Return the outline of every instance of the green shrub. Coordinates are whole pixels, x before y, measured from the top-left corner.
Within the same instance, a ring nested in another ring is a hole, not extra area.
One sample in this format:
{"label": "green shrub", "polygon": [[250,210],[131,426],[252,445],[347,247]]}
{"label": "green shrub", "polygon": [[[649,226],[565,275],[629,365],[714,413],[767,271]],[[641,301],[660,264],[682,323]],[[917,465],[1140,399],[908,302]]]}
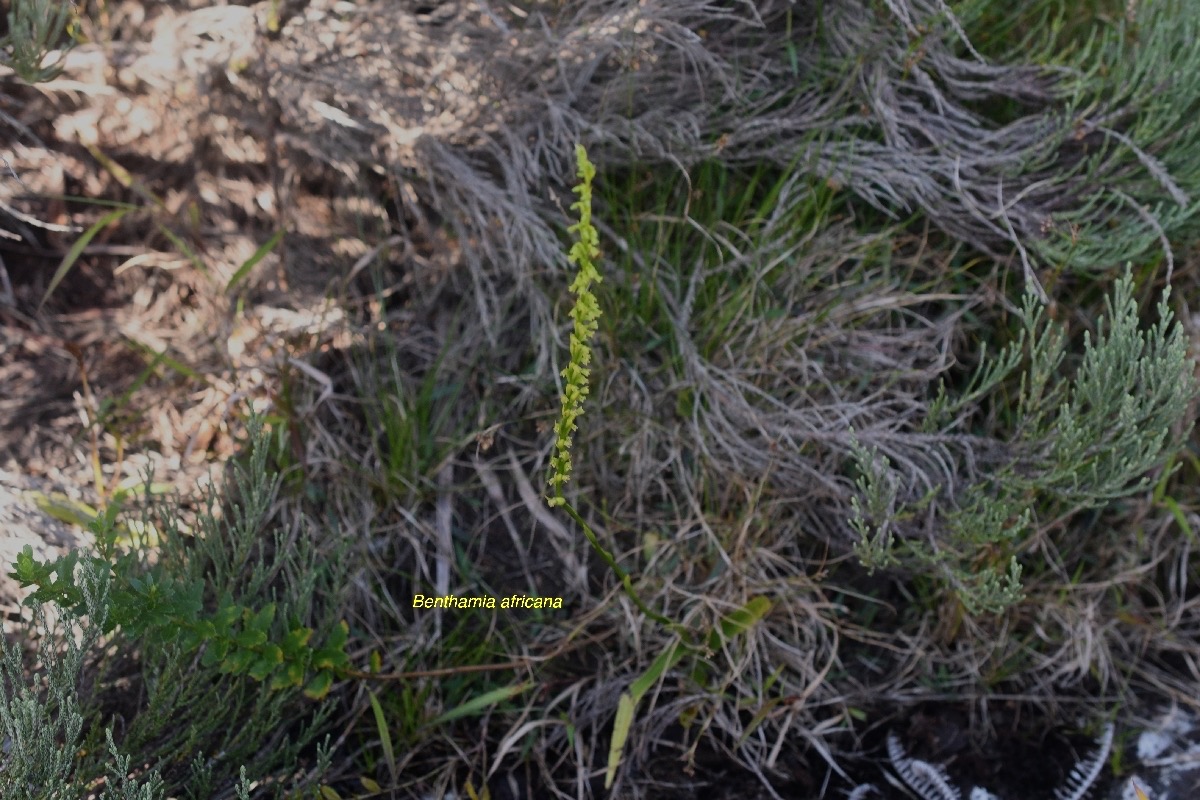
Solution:
{"label": "green shrub", "polygon": [[[110,634],[123,654],[137,653],[145,702],[124,726],[121,746],[144,763],[162,766],[168,787],[206,798],[210,786],[233,783],[236,768],[246,763],[254,776],[294,772],[301,747],[311,742],[332,706],[302,707],[301,691],[312,701],[324,698],[336,677],[348,668],[346,623],[332,620],[338,588],[344,584],[340,555],[319,554],[310,537],[263,536],[262,529],[279,484],[267,469],[268,438],[253,420],[248,461],[234,469],[235,501],[223,523],[210,493],[195,535],[184,535],[177,514],[161,503],[152,508],[141,529],[157,523],[162,545],[152,554],[143,537],[124,552],[117,547],[117,505],[91,522],[97,545],[95,554],[71,553],[51,563],[38,562],[26,546],[10,574],[24,586],[37,587],[25,603],[39,616],[45,603],[57,605],[64,620],[86,632],[77,645],[68,640],[67,657],[60,665],[52,653],[43,654],[52,686],[65,686],[77,676],[85,653]],[[70,742],[79,737],[82,717],[76,699],[60,690],[63,698],[52,704],[58,739]],[[53,760],[53,753],[39,745],[28,754],[38,776],[71,774],[71,765]],[[102,664],[96,684],[119,678],[115,659]],[[43,730],[50,722],[21,722],[30,731]],[[327,598],[330,609],[319,611],[318,598]],[[9,656],[6,671],[13,674],[15,662]],[[315,635],[314,618],[325,635]]]}
{"label": "green shrub", "polygon": [[[175,571],[177,563],[169,559],[147,566],[144,553],[137,548],[118,552],[116,518],[120,507],[113,503],[91,526],[98,543],[98,554],[82,557],[96,571],[112,573],[100,629],[107,634],[119,628],[127,639],[145,640],[159,647],[176,645],[185,657],[202,649],[201,664],[232,675],[247,674],[259,681],[270,679],[270,688],[300,687],[315,700],[326,695],[336,670],[349,667],[344,648],[349,630],[344,622],[333,627],[321,648],[312,644],[313,629],[301,625],[294,614],[275,637],[277,604],[271,601],[257,607],[236,600],[230,587],[213,588],[203,573]],[[206,550],[210,564],[227,560],[218,553],[235,542],[235,551],[251,545],[279,482],[267,477],[266,448],[261,440],[252,447],[249,469],[239,469],[235,480],[246,505],[235,512],[234,537],[228,537],[211,509],[202,519],[202,541],[221,543]],[[11,574],[24,587],[37,586],[26,602],[34,606],[49,602],[80,615],[93,613],[86,607],[84,588],[76,580],[76,568],[82,558],[77,550],[49,564],[34,560],[31,546],[25,545]],[[249,581],[255,589],[263,589],[264,564]],[[206,612],[206,595],[215,595],[216,608]],[[194,556],[178,550],[174,553],[186,561]],[[171,539],[180,540],[177,526]],[[233,579],[232,570],[223,575]]]}
{"label": "green shrub", "polygon": [[1061,326],[1048,321],[1033,292],[1027,293],[1021,316],[1022,330],[1016,342],[992,358],[984,353],[979,371],[961,396],[950,400],[943,385],[926,421],[927,432],[950,432],[962,424],[967,410],[1003,387],[1024,361],[1014,408],[1015,433],[1000,464],[986,478],[971,484],[952,499],[953,510],[941,512],[936,537],[928,541],[896,535],[934,500],[932,494],[909,503],[898,499],[899,480],[888,461],[861,447],[855,449],[859,496],[853,500],[853,525],[861,537],[855,551],[870,569],[898,564],[933,572],[957,595],[969,613],[998,612],[1020,600],[1021,567],[1014,552],[1035,533],[1039,515],[1056,520],[1148,489],[1148,473],[1175,453],[1191,429],[1187,408],[1198,392],[1181,327],[1175,324],[1165,294],[1158,305],[1158,323],[1146,330],[1140,330],[1129,270],[1116,286],[1094,338],[1085,333],[1082,359],[1072,380],[1061,375],[1067,343]]}
{"label": "green shrub", "polygon": [[21,648],[0,638],[0,680],[4,684],[0,693],[0,732],[9,745],[0,772],[0,796],[17,800],[40,798],[47,799],[79,797],[80,784],[76,776],[76,752],[80,744],[84,720],[78,690],[78,683],[86,655],[100,639],[108,604],[108,574],[86,562],[80,570],[77,588],[87,620],[82,622],[72,611],[65,616],[68,630],[80,621],[78,637],[71,632],[59,639],[39,606],[34,606],[33,629],[41,634],[37,651],[42,670],[27,678]]}
{"label": "green shrub", "polygon": [[[61,61],[70,46],[70,41],[63,47],[62,42],[74,20],[75,12],[73,3],[50,0],[13,0],[7,19],[8,34],[0,37],[0,51],[4,63],[26,82],[33,83],[52,80],[62,72]],[[44,63],[48,55],[61,46],[57,56],[50,64]]]}

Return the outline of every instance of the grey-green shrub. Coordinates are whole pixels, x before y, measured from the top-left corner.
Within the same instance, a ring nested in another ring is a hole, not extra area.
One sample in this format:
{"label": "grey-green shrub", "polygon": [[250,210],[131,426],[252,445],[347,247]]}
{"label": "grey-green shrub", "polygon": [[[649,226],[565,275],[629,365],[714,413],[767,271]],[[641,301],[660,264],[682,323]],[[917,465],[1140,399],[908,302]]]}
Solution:
{"label": "grey-green shrub", "polygon": [[[267,464],[271,441],[257,420],[252,420],[247,460],[233,469],[233,500],[223,520],[210,493],[199,515],[196,536],[183,535],[177,509],[157,502],[146,513],[163,538],[153,560],[143,541],[121,552],[116,546],[114,506],[91,523],[98,547],[92,554],[73,553],[48,564],[37,563],[28,547],[18,557],[12,577],[37,589],[26,602],[39,616],[43,602],[56,604],[64,620],[85,632],[77,643],[67,638],[66,656],[60,659],[48,645],[42,657],[52,688],[51,718],[45,720],[34,690],[18,686],[0,719],[24,743],[18,769],[3,774],[30,785],[71,787],[99,775],[76,776],[79,765],[51,744],[78,741],[84,718],[92,719],[96,709],[82,710],[73,690],[86,652],[110,633],[119,652],[137,652],[136,670],[142,691],[136,713],[124,721],[120,747],[141,762],[162,768],[164,787],[174,795],[207,799],[215,789],[231,789],[243,764],[254,781],[273,775],[296,775],[301,749],[315,741],[333,705],[322,701],[338,671],[347,666],[345,623],[335,619],[338,589],[346,584],[339,551],[318,553],[314,537],[263,532],[280,481]],[[116,797],[143,797],[158,784],[154,779],[142,787],[113,776]],[[129,674],[103,658],[98,666],[97,686]],[[20,654],[6,652],[5,672],[20,677]],[[122,760],[110,744],[109,753],[120,775]],[[285,781],[271,781],[283,792]]]}
{"label": "grey-green shrub", "polygon": [[[26,677],[21,648],[0,639],[0,732],[4,737],[4,754],[0,759],[0,797],[10,800],[54,800],[81,797],[85,781],[78,773],[78,754],[86,715],[80,703],[79,682],[87,653],[99,642],[109,603],[109,574],[86,562],[80,566],[79,582],[85,616],[67,609],[58,625],[50,624],[40,606],[33,606],[33,624],[39,631],[38,660],[41,666],[30,682]],[[116,800],[153,800],[162,796],[162,782],[153,771],[144,784],[129,777],[129,758],[116,755],[109,729],[107,734],[113,759],[107,768],[112,779],[101,798]]]}
{"label": "grey-green shrub", "polygon": [[[75,12],[73,3],[56,0],[13,0],[8,17],[8,33],[0,38],[0,54],[5,65],[10,67],[21,78],[29,83],[48,81],[58,76],[62,70],[61,60],[72,43],[66,37]],[[57,58],[48,64],[44,63],[48,54],[60,48]]]}
{"label": "grey-green shrub", "polygon": [[[907,501],[897,497],[901,480],[887,460],[860,446],[853,451],[859,472],[852,524],[861,537],[855,551],[869,569],[901,564],[933,572],[958,595],[969,613],[998,612],[1020,600],[1020,566],[1012,549],[1033,534],[1037,513],[1057,518],[1100,506],[1148,489],[1150,472],[1177,450],[1192,428],[1187,409],[1198,393],[1181,326],[1175,323],[1165,292],[1157,307],[1158,322],[1148,329],[1140,329],[1132,279],[1127,269],[1108,301],[1095,338],[1085,333],[1082,359],[1072,378],[1061,374],[1067,345],[1061,325],[1051,322],[1031,290],[1025,296],[1018,339],[993,357],[984,352],[977,375],[958,398],[949,398],[943,385],[925,424],[929,431],[952,432],[965,424],[965,413],[1008,381],[1024,361],[1014,410],[1015,430],[999,464],[986,476],[939,502],[933,538],[923,538],[913,520],[923,519],[934,494]],[[990,563],[975,568],[981,557]]]}

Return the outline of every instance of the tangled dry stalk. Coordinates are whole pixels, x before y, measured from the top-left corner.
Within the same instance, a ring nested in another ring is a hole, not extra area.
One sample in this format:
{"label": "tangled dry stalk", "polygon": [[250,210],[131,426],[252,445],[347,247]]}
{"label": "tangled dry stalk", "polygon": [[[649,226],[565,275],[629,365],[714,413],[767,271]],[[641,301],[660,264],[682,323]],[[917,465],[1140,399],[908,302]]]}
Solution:
{"label": "tangled dry stalk", "polygon": [[[1007,616],[975,619],[915,575],[865,576],[851,556],[855,445],[886,455],[906,497],[953,498],[1012,454],[1002,408],[974,408],[959,432],[924,430],[939,377],[959,382],[982,337],[997,335],[1024,285],[1051,296],[1120,262],[1163,260],[1194,298],[1195,277],[1169,243],[1194,234],[1197,134],[1184,120],[1199,96],[1194,10],[1143,6],[1117,42],[1070,54],[968,42],[963,30],[986,27],[987,4],[970,4],[956,17],[935,0],[553,2],[339,3],[278,3],[279,31],[268,26],[271,4],[186,11],[123,3],[109,23],[145,35],[75,48],[43,97],[14,91],[0,117],[14,138],[13,169],[27,186],[48,153],[70,165],[53,193],[155,195],[110,247],[139,246],[128,269],[156,268],[136,302],[190,310],[184,331],[118,329],[160,345],[208,377],[201,400],[183,398],[184,418],[218,418],[225,437],[237,428],[224,412],[246,398],[275,411],[289,434],[282,465],[298,486],[276,511],[276,524],[352,541],[359,568],[345,590],[346,616],[387,662],[434,669],[437,649],[492,643],[462,658],[541,664],[546,653],[570,655],[537,673],[545,693],[486,716],[467,744],[462,729],[395,728],[407,748],[395,768],[420,787],[461,788],[462,767],[497,778],[511,769],[519,745],[541,784],[578,797],[593,795],[618,697],[669,642],[610,582],[540,496],[566,343],[564,238],[576,143],[583,141],[613,188],[596,206],[607,267],[603,302],[632,301],[599,332],[593,398],[571,497],[623,563],[635,565],[646,601],[683,625],[706,630],[757,595],[773,599],[769,618],[712,654],[703,682],[689,663],[664,680],[632,736],[620,796],[665,796],[638,776],[729,761],[760,777],[767,796],[842,772],[856,715],[937,698],[968,702],[984,721],[1003,699],[1095,709],[1129,697],[1131,679],[1186,701],[1186,684],[1165,663],[1191,660],[1198,609],[1186,590],[1190,551],[1170,513],[1141,499],[1091,524],[1087,539],[1065,519],[1046,520],[1023,557],[1034,564],[1025,602]],[[562,594],[574,605],[571,619],[415,614],[407,602],[415,587]],[[699,178],[713,163],[732,170],[773,169],[783,177],[736,221],[704,210],[718,182]],[[224,288],[260,243],[282,228],[288,235],[243,287],[249,313],[235,320]],[[430,717],[492,686],[470,683],[420,687]],[[88,162],[87,146],[137,167],[133,188]],[[367,706],[363,691],[348,688],[341,744],[367,736],[353,722]],[[174,249],[178,238],[200,250],[212,280],[189,273]],[[1125,69],[1104,83],[1084,66],[1117,57]],[[146,447],[179,453],[185,448],[160,426]],[[32,242],[55,243],[14,216],[7,223]],[[12,207],[28,199],[6,181],[0,200]],[[64,334],[63,320],[37,320],[52,335]],[[1076,331],[1091,324],[1084,310],[1067,319]],[[62,219],[82,225],[88,212],[70,209]]]}

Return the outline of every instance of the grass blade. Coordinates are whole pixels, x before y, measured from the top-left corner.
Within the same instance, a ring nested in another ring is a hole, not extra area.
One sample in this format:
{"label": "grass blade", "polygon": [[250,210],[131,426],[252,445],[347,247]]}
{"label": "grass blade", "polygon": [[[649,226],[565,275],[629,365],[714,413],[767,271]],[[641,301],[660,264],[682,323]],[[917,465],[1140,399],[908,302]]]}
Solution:
{"label": "grass blade", "polygon": [[374,692],[369,692],[368,695],[384,754],[387,760],[387,764],[393,787],[398,786],[397,766],[392,742],[383,711]]}
{"label": "grass blade", "polygon": [[644,674],[630,685],[629,694],[632,702],[636,705],[642,698],[660,679],[663,674],[678,664],[685,652],[685,648],[681,640],[677,639],[654,660]]}
{"label": "grass blade", "polygon": [[134,207],[125,207],[113,211],[106,214],[86,230],[72,246],[55,272],[38,307],[39,312],[54,291],[77,261],[84,250],[96,234],[131,211]]}
{"label": "grass blade", "polygon": [[247,276],[251,269],[276,247],[283,238],[284,232],[282,228],[258,248],[238,269],[228,282],[225,291],[230,291]]}
{"label": "grass blade", "polygon": [[619,699],[618,707],[614,723],[613,735],[610,745],[605,780],[605,788],[610,790],[614,782],[616,771],[622,758],[623,750],[634,716],[635,702],[629,693],[623,693]]}
{"label": "grass blade", "polygon": [[720,649],[723,642],[727,642],[750,629],[770,611],[771,603],[768,598],[761,596],[755,596],[746,605],[721,618],[719,625],[720,633],[715,628],[708,637],[709,648],[713,650]]}
{"label": "grass blade", "polygon": [[519,684],[495,689],[466,702],[434,718],[429,724],[435,726],[464,717],[474,715],[498,703],[522,694],[532,688],[534,684],[528,681]]}
{"label": "grass blade", "polygon": [[201,274],[208,276],[208,271],[204,263],[190,246],[180,236],[176,234],[166,226],[160,223],[157,228],[173,245],[180,253],[184,255]]}

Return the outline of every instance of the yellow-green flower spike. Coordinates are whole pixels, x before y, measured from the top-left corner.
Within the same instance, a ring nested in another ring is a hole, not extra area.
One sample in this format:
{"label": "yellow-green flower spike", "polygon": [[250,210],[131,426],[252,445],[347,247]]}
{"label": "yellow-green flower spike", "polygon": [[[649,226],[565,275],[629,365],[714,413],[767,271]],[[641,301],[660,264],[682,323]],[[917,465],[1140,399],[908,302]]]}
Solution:
{"label": "yellow-green flower spike", "polygon": [[579,199],[570,207],[578,212],[580,221],[567,229],[576,237],[567,258],[579,270],[569,289],[576,299],[571,314],[574,324],[570,339],[569,362],[562,372],[565,383],[561,401],[560,417],[555,427],[556,437],[555,454],[552,458],[549,483],[555,494],[548,502],[552,506],[563,505],[562,486],[569,481],[572,467],[570,451],[577,418],[582,414],[584,401],[589,393],[591,351],[590,342],[597,329],[600,310],[598,302],[590,289],[591,285],[602,281],[594,262],[599,257],[598,234],[592,222],[592,184],[596,167],[588,160],[585,148],[577,143],[576,150],[579,183],[573,188]]}

